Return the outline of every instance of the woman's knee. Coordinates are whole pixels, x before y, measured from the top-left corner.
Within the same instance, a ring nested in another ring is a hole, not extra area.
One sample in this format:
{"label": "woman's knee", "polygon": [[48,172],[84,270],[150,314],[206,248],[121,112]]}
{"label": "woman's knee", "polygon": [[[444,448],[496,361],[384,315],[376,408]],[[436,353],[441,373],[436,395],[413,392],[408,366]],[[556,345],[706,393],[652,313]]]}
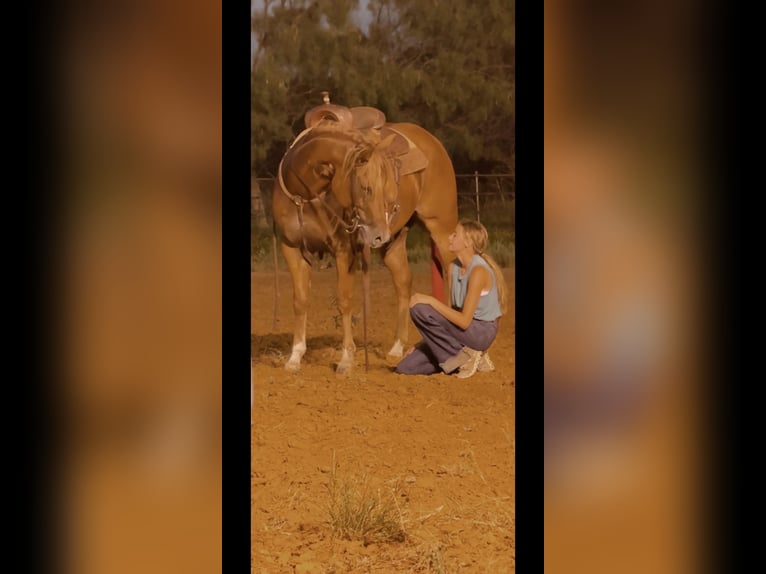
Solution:
{"label": "woman's knee", "polygon": [[394,372],[398,374],[405,374],[403,375],[415,374],[416,371],[415,366],[415,362],[411,356],[407,356],[399,362],[399,363],[396,367]]}
{"label": "woman's knee", "polygon": [[432,309],[430,305],[423,303],[418,303],[410,308],[410,315],[414,323],[415,322],[423,322],[427,317],[431,309]]}
{"label": "woman's knee", "polygon": [[394,372],[398,374],[410,375],[421,374],[432,374],[438,370],[436,366],[432,362],[428,355],[423,348],[416,346],[414,350],[402,359],[395,368]]}

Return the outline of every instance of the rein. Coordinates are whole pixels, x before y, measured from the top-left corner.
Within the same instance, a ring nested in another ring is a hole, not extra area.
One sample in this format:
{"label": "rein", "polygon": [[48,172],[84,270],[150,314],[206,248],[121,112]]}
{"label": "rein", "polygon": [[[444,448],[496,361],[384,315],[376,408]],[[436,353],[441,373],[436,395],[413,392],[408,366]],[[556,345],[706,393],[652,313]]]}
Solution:
{"label": "rein", "polygon": [[394,159],[392,162],[392,166],[394,170],[396,187],[397,191],[392,210],[389,217],[388,203],[384,201],[386,208],[385,215],[386,219],[386,223],[389,227],[397,214],[400,207],[399,199],[400,187],[400,160]]}
{"label": "rein", "polygon": [[[325,199],[327,192],[326,190],[319,195],[308,199],[291,193],[287,188],[282,175],[284,157],[279,166],[278,173],[278,177],[279,189],[297,206],[300,233],[304,250],[308,252],[304,230],[304,225],[303,210],[305,204],[312,204],[316,208],[318,213],[322,213],[320,206],[341,226],[346,233],[351,234],[355,232],[359,226],[359,216],[354,209],[354,216],[350,222],[346,222],[345,219],[338,214]],[[310,194],[311,190],[302,178],[296,172],[295,175],[303,186]]]}
{"label": "rein", "polygon": [[[308,199],[292,193],[288,190],[283,177],[284,156],[279,165],[277,179],[281,190],[290,201],[296,206],[302,245],[304,252],[308,252],[306,241],[306,235],[304,231],[304,220],[303,213],[305,204],[313,204],[318,214],[323,215],[329,214],[330,218],[348,234],[352,234],[360,227],[360,217],[356,207],[352,208],[353,218],[348,222],[325,200],[326,190],[317,196]],[[400,190],[400,163],[399,159],[394,158],[389,160],[394,173],[396,188],[396,197],[392,205],[384,200],[386,225],[390,228],[400,208],[399,198]],[[291,144],[289,149],[293,148],[304,136],[310,132],[311,127],[300,133]],[[293,172],[310,196],[312,191],[299,174]]]}

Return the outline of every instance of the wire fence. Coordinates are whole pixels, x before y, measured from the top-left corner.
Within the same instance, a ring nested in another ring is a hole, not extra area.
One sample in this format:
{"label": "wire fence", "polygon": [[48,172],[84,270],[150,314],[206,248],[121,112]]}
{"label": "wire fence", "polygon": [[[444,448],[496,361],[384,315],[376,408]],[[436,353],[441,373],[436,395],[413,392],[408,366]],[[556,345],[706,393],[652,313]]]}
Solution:
{"label": "wire fence", "polygon": [[[515,191],[515,181],[512,174],[482,174],[475,172],[471,174],[457,174],[456,178],[459,216],[475,219],[479,221],[492,217],[492,211],[497,210],[514,209]],[[272,220],[271,208],[272,198],[276,182],[275,178],[253,178],[251,180],[251,215],[255,226],[259,228],[270,228]]]}

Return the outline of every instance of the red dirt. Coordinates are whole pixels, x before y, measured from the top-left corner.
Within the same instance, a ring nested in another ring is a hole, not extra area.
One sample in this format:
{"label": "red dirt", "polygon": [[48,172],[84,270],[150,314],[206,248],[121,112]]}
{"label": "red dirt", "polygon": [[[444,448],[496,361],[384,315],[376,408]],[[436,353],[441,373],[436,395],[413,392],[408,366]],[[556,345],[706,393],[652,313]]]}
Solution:
{"label": "red dirt", "polygon": [[[372,316],[369,323],[369,372],[365,373],[361,315],[355,328],[356,368],[350,375],[338,376],[333,370],[340,356],[341,333],[333,298],[336,286],[335,269],[314,270],[307,330],[307,350],[300,373],[292,374],[283,369],[292,344],[292,290],[288,273],[280,273],[279,322],[277,332],[272,332],[273,273],[252,273],[252,369],[255,387],[252,432],[251,573],[427,572],[496,573],[515,572],[515,413],[515,328],[512,314],[502,320],[499,335],[489,352],[497,370],[464,380],[442,374],[427,377],[396,375],[390,370],[395,363],[384,356],[394,339],[396,306],[390,274],[381,266],[371,272]],[[380,543],[342,539],[333,533],[327,509],[333,465],[338,480],[366,481],[385,501],[396,502],[396,515],[405,532],[405,540]],[[426,265],[413,266],[415,291],[430,292],[430,271]],[[361,277],[356,277],[355,310],[361,310]],[[513,309],[513,270],[506,271]],[[410,345],[420,339],[417,330],[410,325]]]}

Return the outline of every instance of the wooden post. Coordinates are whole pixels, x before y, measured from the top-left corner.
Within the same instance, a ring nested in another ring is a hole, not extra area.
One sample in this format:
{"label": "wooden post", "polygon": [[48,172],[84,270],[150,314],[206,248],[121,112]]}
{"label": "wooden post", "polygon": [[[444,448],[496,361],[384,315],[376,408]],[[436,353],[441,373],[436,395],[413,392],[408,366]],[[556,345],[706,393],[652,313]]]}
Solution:
{"label": "wooden post", "polygon": [[479,188],[479,184],[478,171],[475,171],[474,176],[475,174],[475,186],[476,208],[476,212],[477,216],[476,219],[480,224],[480,209]]}

